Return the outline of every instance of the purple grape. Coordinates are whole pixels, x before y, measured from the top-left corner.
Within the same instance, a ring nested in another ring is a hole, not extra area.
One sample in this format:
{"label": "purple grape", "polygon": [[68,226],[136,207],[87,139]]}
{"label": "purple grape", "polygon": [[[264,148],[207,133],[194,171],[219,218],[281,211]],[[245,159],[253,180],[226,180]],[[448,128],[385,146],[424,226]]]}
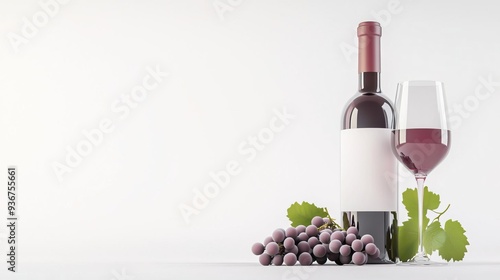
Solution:
{"label": "purple grape", "polygon": [[296,227],[297,234],[299,234],[303,232],[305,232],[306,228],[306,226],[302,225],[300,225]]}
{"label": "purple grape", "polygon": [[367,254],[372,256],[375,255],[378,248],[377,247],[374,243],[368,243],[365,247],[365,251]]}
{"label": "purple grape", "polygon": [[284,240],[283,245],[285,249],[292,249],[295,245],[295,241],[292,237],[288,237]]}
{"label": "purple grape", "polygon": [[339,253],[327,253],[327,257],[330,261],[334,262],[338,260],[340,255]]}
{"label": "purple grape", "polygon": [[309,236],[314,236],[318,235],[318,231],[317,227],[313,225],[308,225],[310,226],[307,226],[306,230],[306,234]]}
{"label": "purple grape", "polygon": [[348,228],[346,232],[348,233],[346,234],[351,234],[351,233],[357,236],[358,234],[358,229],[356,227],[352,226]]}
{"label": "purple grape", "polygon": [[353,241],[357,239],[357,236],[351,233],[352,234],[347,234],[346,239],[345,237],[345,242],[346,244],[351,245]]}
{"label": "purple grape", "polygon": [[297,261],[297,257],[296,254],[292,253],[287,253],[283,258],[285,265],[290,266],[291,266],[295,265]]}
{"label": "purple grape", "polygon": [[379,258],[380,256],[380,251],[377,247],[376,252],[371,256],[374,258]]}
{"label": "purple grape", "polygon": [[362,251],[364,246],[363,247],[363,242],[361,240],[357,239],[353,241],[351,245],[352,249],[357,252],[361,252]]}
{"label": "purple grape", "polygon": [[345,238],[347,236],[347,232],[345,231],[341,231]]}
{"label": "purple grape", "polygon": [[305,252],[309,252],[310,248],[311,249],[309,245],[306,241],[301,241],[297,244],[298,250],[298,252],[301,253]]}
{"label": "purple grape", "polygon": [[327,261],[328,260],[326,255],[320,258],[317,258],[316,261],[319,265],[324,265]]}
{"label": "purple grape", "polygon": [[351,247],[349,245],[345,244],[341,246],[339,251],[342,256],[349,256],[351,253]]}
{"label": "purple grape", "polygon": [[339,240],[340,242],[344,242],[345,238],[344,234],[340,231],[334,231],[331,236],[331,237],[332,242],[334,240]]}
{"label": "purple grape", "polygon": [[324,225],[324,221],[322,217],[319,216],[315,216],[311,221],[311,225],[314,225],[316,227],[322,227],[320,226]]}
{"label": "purple grape", "polygon": [[265,248],[263,244],[261,243],[254,243],[252,246],[251,250],[253,254],[257,255],[261,255],[264,252]]}
{"label": "purple grape", "polygon": [[324,257],[326,255],[327,251],[325,247],[321,245],[316,245],[318,246],[313,247],[313,252],[314,256],[315,256],[319,258]]}
{"label": "purple grape", "polygon": [[313,236],[314,237],[310,237],[307,242],[308,242],[308,243],[310,247],[310,248],[314,248],[316,245],[320,243],[320,242],[317,237]]}
{"label": "purple grape", "polygon": [[359,252],[355,252],[352,256],[352,260],[354,264],[359,265],[363,265],[365,262],[367,257],[366,257],[365,253]]}
{"label": "purple grape", "polygon": [[277,266],[281,266],[283,263],[283,256],[281,255],[278,255],[274,256],[272,260],[272,264],[276,265]]}
{"label": "purple grape", "polygon": [[329,245],[329,250],[333,253],[339,253],[339,251],[342,245],[342,242],[336,239],[335,239],[331,241]]}
{"label": "purple grape", "polygon": [[308,252],[304,252],[300,254],[298,259],[300,264],[303,265],[311,265],[313,260],[311,255]]}
{"label": "purple grape", "polygon": [[374,238],[370,234],[366,234],[361,237],[361,240],[365,246],[370,243],[374,243]]}
{"label": "purple grape", "polygon": [[274,241],[278,243],[283,242],[283,241],[285,238],[285,231],[282,229],[277,229],[272,233],[272,237]]}
{"label": "purple grape", "polygon": [[351,258],[350,256],[346,256],[340,255],[339,258],[340,263],[345,264],[349,264],[351,262]]}
{"label": "purple grape", "polygon": [[288,252],[294,253],[296,255],[300,254],[299,253],[299,251],[298,246],[294,245],[294,247]]}
{"label": "purple grape", "polygon": [[269,236],[265,238],[263,242],[263,245],[266,246],[267,246],[267,244],[273,241],[273,238],[270,236]]}
{"label": "purple grape", "polygon": [[286,237],[290,237],[294,239],[297,237],[298,233],[297,234],[297,229],[292,227],[288,227],[290,228],[287,228],[285,233]]}
{"label": "purple grape", "polygon": [[319,235],[319,241],[320,239],[321,243],[325,244],[329,244],[330,242],[331,237],[331,233],[324,231]]}
{"label": "purple grape", "polygon": [[331,235],[333,231],[331,229],[327,228],[322,230],[321,229],[320,233],[325,232],[329,233]]}
{"label": "purple grape", "polygon": [[330,224],[331,221],[330,218],[326,217],[324,219],[323,217],[324,224]]}
{"label": "purple grape", "polygon": [[270,256],[267,254],[263,254],[259,256],[259,260],[260,264],[265,266],[270,265],[272,260],[271,256]]}
{"label": "purple grape", "polygon": [[277,254],[278,254],[279,250],[279,245],[275,242],[270,242],[270,243],[266,245],[265,250],[268,255],[273,256]]}
{"label": "purple grape", "polygon": [[300,241],[307,241],[309,239],[309,235],[308,237],[307,233],[303,232],[299,234],[297,238]]}
{"label": "purple grape", "polygon": [[331,252],[329,248],[329,244],[321,244],[325,249],[327,253],[331,253]]}

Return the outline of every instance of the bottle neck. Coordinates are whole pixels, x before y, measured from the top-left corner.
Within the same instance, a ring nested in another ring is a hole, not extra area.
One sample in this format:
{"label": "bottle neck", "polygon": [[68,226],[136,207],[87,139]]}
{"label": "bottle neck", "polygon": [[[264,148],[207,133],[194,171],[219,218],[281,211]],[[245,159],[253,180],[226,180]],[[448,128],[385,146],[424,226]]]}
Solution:
{"label": "bottle neck", "polygon": [[359,24],[357,31],[358,39],[358,62],[359,84],[359,92],[364,93],[381,93],[380,84],[381,61],[380,57],[381,55],[380,48],[381,28],[379,22],[363,22]]}
{"label": "bottle neck", "polygon": [[359,75],[359,84],[358,91],[361,93],[381,93],[380,80],[380,72],[360,72]]}

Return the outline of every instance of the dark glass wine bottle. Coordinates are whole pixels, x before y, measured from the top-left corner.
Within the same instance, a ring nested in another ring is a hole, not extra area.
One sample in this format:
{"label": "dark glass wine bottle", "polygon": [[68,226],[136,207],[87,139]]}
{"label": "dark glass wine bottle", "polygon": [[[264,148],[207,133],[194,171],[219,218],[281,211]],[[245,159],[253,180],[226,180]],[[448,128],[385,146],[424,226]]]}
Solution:
{"label": "dark glass wine bottle", "polygon": [[361,22],[358,27],[357,32],[359,43],[358,58],[359,88],[357,93],[347,104],[342,116],[341,145],[341,208],[344,227],[354,226],[358,228],[360,235],[370,234],[374,237],[375,242],[381,253],[379,258],[369,257],[368,263],[395,263],[397,259],[397,208],[398,203],[397,174],[397,161],[391,150],[391,135],[395,123],[393,106],[389,100],[382,94],[380,84],[380,46],[381,28],[378,22]]}

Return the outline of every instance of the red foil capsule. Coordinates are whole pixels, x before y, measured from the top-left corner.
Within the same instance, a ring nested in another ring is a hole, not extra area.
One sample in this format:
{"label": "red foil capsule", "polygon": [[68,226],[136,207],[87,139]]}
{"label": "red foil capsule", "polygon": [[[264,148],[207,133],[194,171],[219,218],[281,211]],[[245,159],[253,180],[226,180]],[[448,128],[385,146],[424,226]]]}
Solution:
{"label": "red foil capsule", "polygon": [[381,27],[378,22],[370,21],[360,23],[357,29],[357,34],[359,42],[358,62],[358,73],[367,72],[380,72],[380,47]]}

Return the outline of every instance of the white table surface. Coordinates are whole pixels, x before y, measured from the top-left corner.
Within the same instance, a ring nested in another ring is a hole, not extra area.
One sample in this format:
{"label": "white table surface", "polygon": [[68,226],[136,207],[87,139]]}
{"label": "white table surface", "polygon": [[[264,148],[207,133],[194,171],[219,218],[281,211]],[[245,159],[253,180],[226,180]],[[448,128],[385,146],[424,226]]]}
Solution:
{"label": "white table surface", "polygon": [[448,279],[452,280],[471,279],[477,280],[490,279],[500,279],[500,263],[457,263],[434,267],[417,267],[390,265],[338,266],[334,264],[306,266],[282,267],[271,266],[265,267],[255,263],[195,263],[191,264],[183,263],[116,263],[56,264],[30,263],[21,265],[18,272],[14,273],[7,272],[5,267],[0,274],[0,279],[61,280],[65,279],[78,280],[82,279],[108,280],[195,279],[281,279],[285,280],[322,279],[341,279],[345,280],[358,279],[402,279],[406,280],[417,279]]}

